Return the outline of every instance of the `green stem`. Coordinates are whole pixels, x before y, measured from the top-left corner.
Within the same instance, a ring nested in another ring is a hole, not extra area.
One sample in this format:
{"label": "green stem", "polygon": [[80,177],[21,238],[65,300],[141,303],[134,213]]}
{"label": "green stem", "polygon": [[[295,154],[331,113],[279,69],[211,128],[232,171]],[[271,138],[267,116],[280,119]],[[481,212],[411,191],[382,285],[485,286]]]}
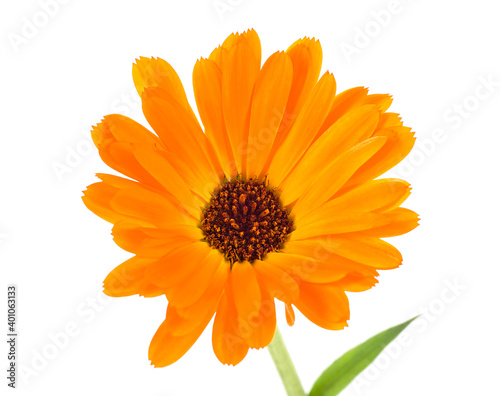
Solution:
{"label": "green stem", "polygon": [[274,338],[268,347],[269,351],[286,390],[288,396],[306,396],[290,356],[281,336],[280,330],[276,327]]}

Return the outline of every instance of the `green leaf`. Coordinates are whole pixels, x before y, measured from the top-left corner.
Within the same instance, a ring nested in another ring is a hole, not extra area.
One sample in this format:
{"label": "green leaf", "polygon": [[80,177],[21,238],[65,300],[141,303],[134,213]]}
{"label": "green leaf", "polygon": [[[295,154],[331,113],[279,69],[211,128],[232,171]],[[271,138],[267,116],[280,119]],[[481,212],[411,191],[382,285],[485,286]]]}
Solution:
{"label": "green leaf", "polygon": [[389,344],[418,316],[401,324],[388,329],[376,335],[354,348],[347,352],[326,369],[316,381],[312,389],[308,396],[333,396],[337,395],[359,374],[372,363],[388,344]]}

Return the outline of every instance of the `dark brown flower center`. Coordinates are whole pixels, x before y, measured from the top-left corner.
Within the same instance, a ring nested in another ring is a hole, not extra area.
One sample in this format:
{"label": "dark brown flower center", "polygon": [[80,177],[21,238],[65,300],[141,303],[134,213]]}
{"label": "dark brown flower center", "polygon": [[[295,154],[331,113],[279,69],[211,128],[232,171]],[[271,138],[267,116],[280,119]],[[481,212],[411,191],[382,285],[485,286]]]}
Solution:
{"label": "dark brown flower center", "polygon": [[231,263],[246,261],[252,262],[257,259],[262,259],[266,253],[277,251],[282,248],[288,236],[293,231],[293,222],[290,218],[288,212],[282,205],[274,189],[269,188],[268,183],[252,179],[245,182],[238,179],[222,183],[214,193],[211,200],[204,209],[201,221],[201,228],[206,240],[210,246],[222,252]]}

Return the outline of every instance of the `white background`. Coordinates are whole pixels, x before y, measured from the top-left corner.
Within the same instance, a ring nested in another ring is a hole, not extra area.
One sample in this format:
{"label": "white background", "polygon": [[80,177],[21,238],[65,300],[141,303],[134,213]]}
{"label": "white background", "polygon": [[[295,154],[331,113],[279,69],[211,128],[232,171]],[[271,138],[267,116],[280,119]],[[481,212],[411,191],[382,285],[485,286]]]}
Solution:
{"label": "white background", "polygon": [[[1,129],[0,158],[1,179],[0,218],[1,301],[5,301],[7,283],[19,285],[19,359],[26,373],[19,377],[18,395],[223,395],[285,395],[267,350],[252,351],[238,367],[221,366],[212,352],[210,329],[177,364],[156,370],[147,361],[148,343],[165,315],[165,298],[104,298],[100,284],[110,270],[129,256],[112,243],[109,225],[83,207],[80,191],[95,180],[94,173],[108,170],[89,143],[89,129],[105,115],[117,111],[145,123],[132,82],[131,65],[137,56],[159,56],[172,64],[184,82],[189,99],[194,104],[190,74],[197,57],[206,56],[232,32],[254,27],[261,38],[264,58],[306,35],[321,39],[324,55],[323,70],[335,73],[339,91],[364,84],[374,93],[393,93],[393,107],[416,132],[419,143],[410,157],[391,174],[411,181],[414,190],[406,205],[422,215],[420,228],[392,241],[404,253],[404,265],[398,270],[382,273],[379,285],[365,293],[351,294],[351,327],[338,333],[320,329],[299,315],[295,326],[289,329],[280,310],[279,325],[307,391],[322,370],[347,350],[380,331],[427,310],[429,314],[408,329],[402,341],[341,394],[346,395],[489,395],[498,393],[498,333],[499,225],[500,68],[498,2],[443,0],[310,1],[220,0],[177,1],[67,0],[48,16],[38,1],[1,1],[0,12],[1,33],[0,94]],[[6,349],[2,348],[2,396],[5,389]],[[39,26],[30,38],[23,26],[34,20]],[[2,303],[1,317],[6,319],[6,306]],[[67,166],[63,175],[54,169]],[[54,337],[59,337],[60,347],[54,346]],[[72,336],[61,336],[69,327]]]}

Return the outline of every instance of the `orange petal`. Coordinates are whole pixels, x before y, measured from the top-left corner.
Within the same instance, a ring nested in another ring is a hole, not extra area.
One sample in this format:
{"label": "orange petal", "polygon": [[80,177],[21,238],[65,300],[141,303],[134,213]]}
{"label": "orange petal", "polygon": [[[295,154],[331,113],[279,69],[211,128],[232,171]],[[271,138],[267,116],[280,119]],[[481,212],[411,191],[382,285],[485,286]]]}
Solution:
{"label": "orange petal", "polygon": [[329,113],[320,129],[321,134],[332,126],[332,125],[349,111],[358,106],[362,105],[366,97],[367,97],[368,89],[364,87],[355,87],[342,92],[336,96],[329,112]]}
{"label": "orange petal", "polygon": [[[281,198],[286,205],[294,201],[298,198],[298,201],[294,208],[295,213],[302,215],[320,206],[332,197],[352,176],[357,170],[382,148],[387,139],[386,137],[374,137],[364,141],[344,152],[334,160],[329,161],[325,159],[321,160],[319,156],[313,159],[313,157],[304,158],[301,162],[301,168],[296,168],[297,173],[292,174],[287,184],[283,189],[284,191]],[[317,173],[309,173],[304,169],[317,170]],[[308,190],[303,188],[308,186]],[[296,195],[298,190],[300,195]],[[310,168],[306,167],[310,164]]]}
{"label": "orange petal", "polygon": [[212,317],[208,315],[202,322],[190,332],[180,336],[173,335],[173,331],[181,320],[175,309],[169,305],[167,310],[167,314],[166,318],[155,334],[151,342],[149,349],[149,358],[155,367],[165,367],[179,360],[193,345],[205,329]]}
{"label": "orange petal", "polygon": [[243,42],[248,45],[251,49],[253,54],[256,59],[260,68],[261,62],[261,45],[259,37],[254,29],[250,29],[242,33],[233,33],[227,37],[223,44],[215,49],[210,55],[209,59],[217,64],[221,70],[225,61],[226,62],[229,51],[233,48],[239,43]]}
{"label": "orange petal", "polygon": [[363,212],[359,213],[356,212],[352,213],[344,213],[331,215],[324,218],[301,227],[297,224],[297,228],[292,234],[292,240],[298,240],[311,238],[323,235],[348,233],[362,231],[373,229],[387,225],[391,222],[390,218],[381,214],[369,212]]}
{"label": "orange petal", "polygon": [[136,145],[133,150],[133,155],[138,162],[167,192],[173,196],[178,204],[183,207],[195,218],[199,217],[201,212],[200,208],[203,204],[199,197],[193,194],[181,176],[177,172],[167,159],[152,147],[141,145]]}
{"label": "orange petal", "polygon": [[[388,136],[387,141],[380,151],[378,152],[362,166],[357,171],[349,182],[349,186],[357,185],[376,178],[391,169],[405,158],[414,146],[415,140],[414,133],[410,131],[410,128],[404,127],[393,127],[392,130],[394,133],[390,135],[386,132]],[[381,136],[383,135],[379,132]]]}
{"label": "orange petal", "polygon": [[163,229],[144,227],[140,227],[135,224],[128,223],[124,221],[119,221],[113,228],[112,232],[115,243],[123,249],[129,252],[140,255],[142,257],[160,257],[166,254],[170,251],[176,248],[192,242],[201,240],[203,237],[201,230],[196,226],[179,225],[173,226],[167,229]]}
{"label": "orange petal", "polygon": [[193,81],[194,93],[201,120],[205,127],[206,135],[212,144],[216,152],[223,170],[227,176],[236,174],[236,167],[232,150],[225,124],[222,106],[222,72],[214,61],[206,59],[201,59],[196,62],[193,72]]}
{"label": "orange petal", "polygon": [[400,252],[392,245],[378,238],[360,235],[361,234],[351,234],[347,236],[333,235],[318,238],[322,247],[338,255],[373,268],[384,269],[391,269],[399,267],[402,262],[402,257]]}
{"label": "orange petal", "polygon": [[[126,218],[113,210],[110,205],[110,201],[119,190],[115,187],[103,182],[100,182],[89,185],[84,192],[82,199],[86,207],[95,214],[108,222],[115,223]],[[131,180],[130,183],[134,183]]]}
{"label": "orange petal", "polygon": [[98,216],[111,223],[116,223],[120,221],[124,221],[147,226],[152,226],[152,224],[142,219],[126,215],[115,210],[111,205],[111,201],[118,193],[122,188],[133,188],[138,184],[131,180],[125,179],[114,175],[98,174],[97,176],[104,181],[89,185],[85,191],[82,199],[87,208]]}
{"label": "orange petal", "polygon": [[231,283],[235,304],[239,317],[244,321],[249,321],[259,312],[261,303],[261,292],[259,284],[257,280],[257,276],[253,267],[250,263],[246,262],[238,263],[233,264],[229,279]]}
{"label": "orange petal", "polygon": [[189,187],[204,191],[207,185],[213,190],[218,181],[218,165],[210,162],[210,152],[213,151],[195,116],[184,109],[169,92],[157,87],[146,88],[142,95],[143,111],[148,121],[160,138],[169,152],[174,154],[182,160],[171,164],[178,167],[177,171],[182,177],[186,174],[195,174],[198,178],[195,185]]}
{"label": "orange petal", "polygon": [[291,59],[284,53],[280,52],[276,52],[268,58],[261,71],[256,82],[254,94],[251,109],[249,133],[247,153],[247,173],[248,177],[258,177],[260,174],[269,154],[282,119],[288,99],[292,80],[293,69]]}
{"label": "orange petal", "polygon": [[[332,284],[346,291],[361,291],[362,288],[366,289],[373,286],[376,282],[375,278],[379,275],[375,269],[345,258],[338,255],[326,249],[320,240],[308,240],[306,241],[289,241],[285,249],[291,253],[304,255],[326,263],[337,271],[341,276],[331,282],[326,277],[324,282],[316,282],[319,283],[327,283]],[[359,281],[357,285],[355,281]]]}
{"label": "orange petal", "polygon": [[249,347],[258,349],[263,348],[269,345],[273,339],[276,327],[276,313],[274,299],[269,293],[267,289],[263,283],[259,282],[261,287],[261,293],[262,295],[260,309],[251,319],[246,322],[240,322],[240,332],[247,343]]}
{"label": "orange petal", "polygon": [[238,173],[243,173],[246,165],[246,155],[248,136],[249,121],[251,100],[254,87],[260,68],[260,64],[249,44],[244,40],[240,40],[229,51],[226,62],[222,63],[222,103],[224,118]]}
{"label": "orange petal", "polygon": [[145,278],[144,273],[145,269],[155,260],[150,258],[144,258],[135,256],[121,264],[112,270],[104,280],[104,293],[109,296],[114,297],[118,297],[129,296],[138,294],[150,297],[158,296],[164,293],[158,288],[153,285]]}
{"label": "orange petal", "polygon": [[169,301],[174,304],[177,308],[184,308],[196,303],[208,288],[215,274],[220,267],[222,262],[225,260],[222,254],[216,250],[212,249],[203,261],[198,262],[194,272],[182,282],[170,290],[166,290],[166,295]]}
{"label": "orange petal", "polygon": [[150,132],[149,130],[130,118],[119,114],[111,114],[104,117],[101,123],[92,130],[92,140],[99,149],[101,145],[111,141],[116,141],[134,143],[140,143],[153,146],[156,145],[161,145],[161,143],[157,136]]}
{"label": "orange petal", "polygon": [[253,29],[248,29],[248,30],[240,34],[241,39],[246,41],[252,50],[253,53],[257,61],[257,63],[259,67],[260,68],[262,60],[261,57],[261,44],[260,39],[255,30]]}
{"label": "orange petal", "polygon": [[134,145],[128,142],[124,142],[114,141],[101,145],[99,152],[100,157],[106,164],[124,175],[146,184],[155,188],[161,188],[160,184],[144,169],[134,156],[133,152],[134,150]]}
{"label": "orange petal", "polygon": [[282,144],[302,109],[306,100],[316,84],[321,70],[322,58],[322,49],[319,41],[308,38],[304,38],[297,41],[289,47],[286,53],[291,58],[293,69],[293,78],[287,105],[272,147],[262,173],[263,175],[267,173],[272,160],[276,152]]}
{"label": "orange petal", "polygon": [[289,99],[286,110],[286,114],[294,114],[297,116],[319,78],[322,62],[322,49],[319,41],[305,37],[298,40],[289,47],[286,52],[292,61],[293,67],[293,81]]}
{"label": "orange petal", "polygon": [[370,137],[377,125],[379,117],[379,113],[373,105],[359,107],[347,113],[319,138],[310,148],[295,170],[293,177],[295,181],[293,188],[302,180],[307,180],[310,178],[316,179],[322,172],[326,164],[340,156],[343,152],[350,149],[359,143],[364,141]]}
{"label": "orange petal", "polygon": [[220,300],[213,326],[212,341],[214,352],[220,362],[224,364],[235,365],[242,361],[248,352],[249,346],[241,336],[238,329],[238,316],[230,288],[226,288],[225,292]]}
{"label": "orange petal", "polygon": [[387,112],[380,115],[379,125],[378,123],[377,129],[383,129],[387,128],[398,127],[403,125],[400,115],[396,113]]}
{"label": "orange petal", "polygon": [[210,247],[205,242],[193,241],[175,249],[148,266],[145,273],[146,277],[153,283],[167,290],[174,288],[194,273],[204,262],[211,251]]}
{"label": "orange petal", "polygon": [[314,219],[318,219],[326,213],[357,212],[380,211],[380,212],[389,211],[399,206],[410,194],[410,184],[402,179],[379,179],[365,183],[342,195],[331,200],[316,210],[311,212],[305,217],[304,221],[311,221]]}
{"label": "orange petal", "polygon": [[276,153],[269,168],[269,177],[274,186],[280,185],[283,180],[293,168],[310,145],[324,120],[331,106],[335,93],[336,84],[333,75],[329,73],[325,73],[316,86],[304,105],[302,110],[283,143]]}
{"label": "orange petal", "polygon": [[300,298],[295,304],[298,309],[311,321],[323,328],[330,330],[340,330],[347,326],[347,321],[350,315],[349,308],[349,303],[344,291],[339,288],[332,285],[322,285],[303,282],[300,286]]}
{"label": "orange petal", "polygon": [[170,93],[183,108],[189,112],[192,112],[191,108],[189,104],[181,81],[174,69],[168,62],[160,58],[152,58],[140,57],[133,66],[132,71],[133,79],[139,96],[141,96],[146,88],[153,87],[158,87]]}
{"label": "orange petal", "polygon": [[295,322],[295,314],[293,308],[294,307],[290,304],[285,304],[285,312],[287,324],[290,326],[293,326]]}
{"label": "orange petal", "polygon": [[[385,112],[390,106],[392,102],[392,96],[385,94],[374,94],[368,95],[368,89],[364,87],[356,87],[345,91],[337,95],[332,106],[329,114],[320,130],[320,135],[334,124],[336,121],[349,112],[361,106],[368,105],[374,105],[380,113]],[[391,117],[391,123],[393,121]]]}
{"label": "orange petal", "polygon": [[303,215],[297,211],[296,214],[298,224],[303,227],[314,222],[321,221],[333,214],[338,214],[368,212],[374,211],[379,212],[387,212],[399,206],[407,198],[410,193],[410,188],[408,183],[399,179],[379,179],[364,184],[340,196],[336,197],[317,208]]}
{"label": "orange petal", "polygon": [[387,94],[371,94],[367,96],[363,102],[365,104],[372,104],[378,107],[381,112],[385,112],[390,106],[391,105],[393,100],[391,95]]}
{"label": "orange petal", "polygon": [[283,186],[283,190],[286,190],[284,200],[287,202],[292,202],[300,196],[312,182],[316,180],[330,162],[358,143],[368,139],[375,129],[379,118],[377,110],[374,106],[364,106],[348,113],[337,122],[316,141],[311,146],[305,154]]}
{"label": "orange petal", "polygon": [[150,282],[144,282],[138,294],[141,296],[148,297],[156,297],[164,294],[164,292],[162,289]]}
{"label": "orange petal", "polygon": [[172,330],[172,335],[183,335],[190,332],[199,325],[204,318],[208,315],[212,316],[218,305],[226,283],[229,272],[229,263],[222,261],[217,270],[211,279],[206,289],[196,302],[189,306],[182,308],[176,307],[176,310],[183,319],[177,324],[176,328]]}
{"label": "orange petal", "polygon": [[289,254],[305,256],[318,261],[326,263],[340,273],[344,274],[355,273],[365,276],[373,277],[378,276],[378,272],[373,268],[348,259],[339,255],[334,253],[328,246],[328,237],[304,240],[299,241],[293,240],[288,241],[283,251]]}
{"label": "orange petal", "polygon": [[289,273],[270,263],[266,260],[261,261],[256,259],[252,265],[258,276],[266,286],[271,296],[287,303],[293,302],[298,298],[299,288],[297,283]]}
{"label": "orange petal", "polygon": [[210,55],[208,59],[209,60],[215,63],[220,70],[222,66],[222,65],[225,61],[227,57],[228,51],[228,49],[221,46],[219,46],[213,50]]}
{"label": "orange petal", "polygon": [[176,205],[166,197],[145,188],[138,184],[122,189],[116,193],[110,202],[112,209],[125,216],[139,219],[159,227],[167,227],[178,224],[193,225],[197,224],[197,220],[184,211],[182,206]]}
{"label": "orange petal", "polygon": [[158,138],[141,125],[129,118],[118,114],[112,114],[105,117],[101,122],[92,128],[92,138],[96,146],[103,161],[109,166],[121,173],[132,178],[158,188],[158,183],[142,167],[133,156],[132,151],[134,144],[140,143],[141,144],[152,146],[161,144]]}
{"label": "orange petal", "polygon": [[418,226],[419,217],[418,214],[408,209],[399,207],[389,212],[384,213],[384,216],[390,219],[390,223],[386,225],[368,230],[364,231],[363,234],[374,236],[381,238],[397,236],[404,234],[412,230]]}
{"label": "orange petal", "polygon": [[266,258],[266,262],[277,267],[283,271],[287,272],[301,282],[296,282],[300,285],[302,281],[317,283],[329,283],[342,278],[346,272],[344,269],[340,269],[326,262],[320,261],[312,257],[294,254],[284,253],[269,253]]}
{"label": "orange petal", "polygon": [[345,291],[354,292],[360,292],[365,291],[370,289],[378,283],[378,281],[375,277],[371,276],[366,276],[361,274],[355,273],[350,273],[340,280],[333,283],[333,285]]}

